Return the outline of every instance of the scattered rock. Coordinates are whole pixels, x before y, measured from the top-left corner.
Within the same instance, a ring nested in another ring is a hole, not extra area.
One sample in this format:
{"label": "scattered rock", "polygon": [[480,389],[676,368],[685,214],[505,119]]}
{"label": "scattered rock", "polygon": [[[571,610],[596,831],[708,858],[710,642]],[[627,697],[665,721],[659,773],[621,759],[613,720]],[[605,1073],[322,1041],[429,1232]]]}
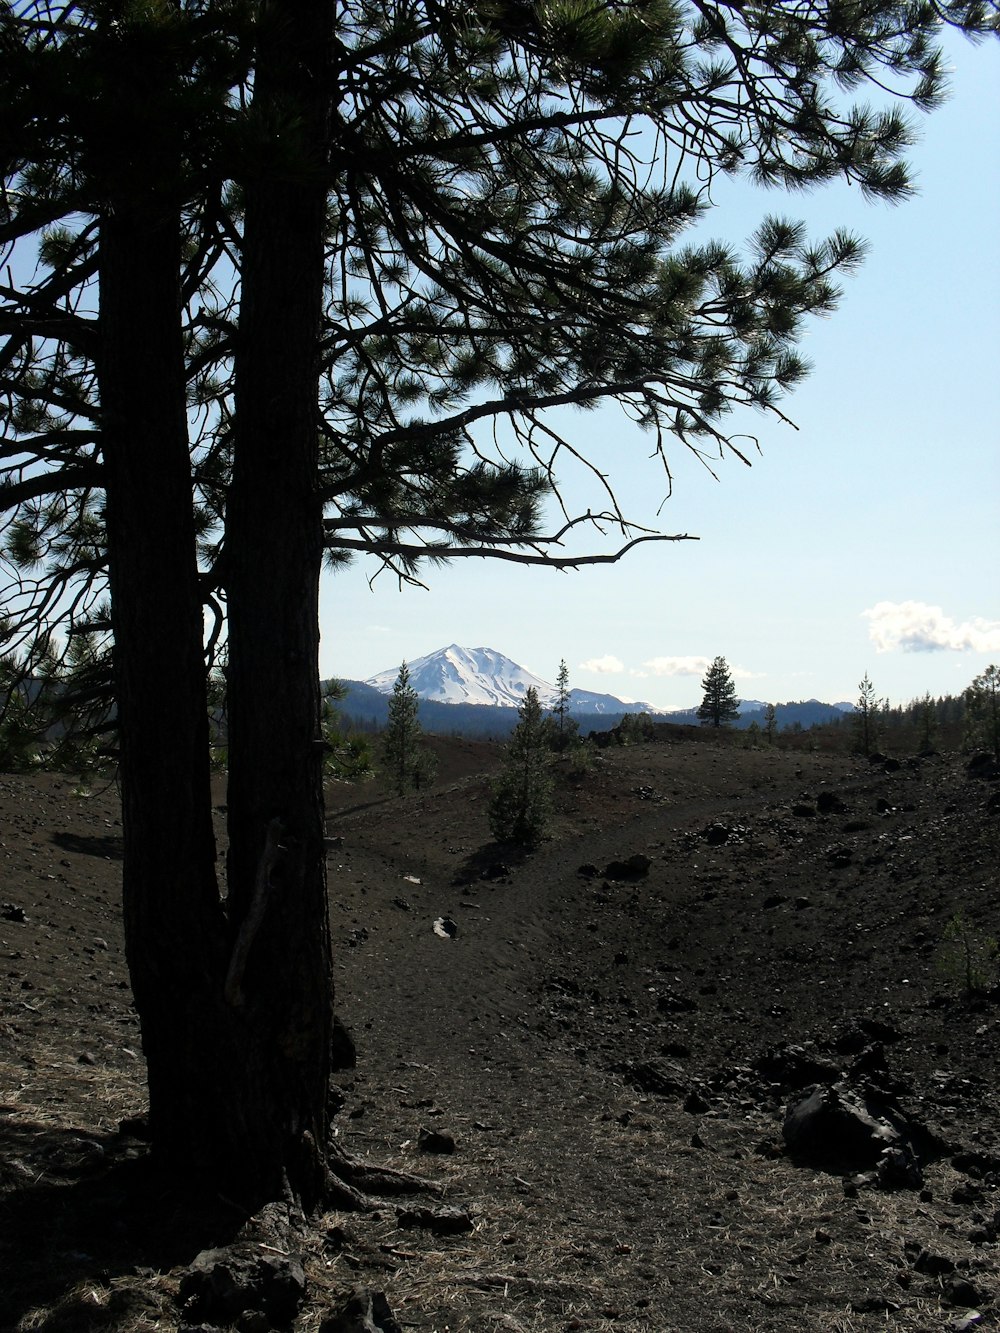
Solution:
{"label": "scattered rock", "polygon": [[847,806],[839,795],[830,791],[821,791],[816,798],[816,810],[823,815],[846,813]]}
{"label": "scattered rock", "polygon": [[994,780],[1000,777],[1000,766],[991,753],[978,753],[969,760],[966,770],[970,777],[988,781]]}
{"label": "scattered rock", "polygon": [[458,931],[457,923],[449,917],[440,917],[435,920],[433,924],[433,930],[436,935],[442,938],[451,939],[456,938]]}
{"label": "scattered rock", "polygon": [[876,1181],[885,1187],[919,1187],[921,1179],[909,1124],[898,1109],[841,1084],[816,1087],[804,1097],[788,1106],[782,1133],[793,1158],[821,1169],[840,1172],[877,1168]]}
{"label": "scattered rock", "polygon": [[977,1310],[972,1310],[967,1313],[958,1317],[948,1325],[952,1333],[967,1333],[981,1324],[983,1319],[982,1313]]}
{"label": "scattered rock", "polygon": [[872,1040],[884,1043],[893,1043],[901,1040],[904,1034],[891,1022],[865,1016],[858,1020],[858,1027]]}
{"label": "scattered rock", "polygon": [[689,1059],[692,1054],[691,1048],[686,1043],[675,1041],[667,1041],[662,1044],[660,1048],[661,1055],[675,1059]]}
{"label": "scattered rock", "polygon": [[[935,1252],[923,1246],[919,1251],[913,1262],[913,1267],[917,1271],[930,1276],[938,1276],[955,1272],[955,1263],[950,1257]],[[968,1303],[975,1304],[976,1300]]]}
{"label": "scattered rock", "polygon": [[899,1310],[899,1304],[882,1295],[868,1295],[851,1300],[850,1308],[853,1313],[860,1313],[887,1314]]}
{"label": "scattered rock", "polygon": [[887,1190],[908,1189],[919,1190],[923,1182],[922,1173],[915,1153],[909,1144],[899,1144],[885,1149],[880,1156],[876,1166],[876,1180],[880,1188]]}
{"label": "scattered rock", "polygon": [[473,1223],[470,1213],[466,1208],[458,1206],[448,1206],[437,1208],[423,1206],[397,1210],[397,1223],[402,1228],[419,1228],[426,1229],[437,1235],[450,1235],[466,1233],[473,1230]]}
{"label": "scattered rock", "polygon": [[994,1178],[992,1183],[1000,1184],[1000,1156],[983,1151],[968,1150],[957,1153],[951,1159],[951,1165],[957,1170],[977,1180]]}
{"label": "scattered rock", "polygon": [[838,1066],[809,1053],[801,1046],[790,1044],[774,1048],[755,1060],[752,1067],[771,1081],[789,1089],[800,1089],[812,1084],[835,1083],[841,1079],[842,1071]]}
{"label": "scattered rock", "polygon": [[235,1326],[238,1333],[271,1333],[272,1326],[270,1320],[264,1312],[259,1310],[249,1310],[243,1312],[237,1320]]}
{"label": "scattered rock", "polygon": [[716,822],[708,825],[702,831],[700,837],[710,846],[720,846],[725,844],[729,839],[729,830],[725,825]]}
{"label": "scattered rock", "polygon": [[180,1277],[179,1293],[186,1315],[200,1321],[231,1323],[246,1311],[261,1310],[272,1324],[282,1325],[291,1323],[301,1306],[305,1292],[305,1275],[301,1265],[294,1257],[279,1255],[260,1255],[255,1246],[236,1245],[228,1248],[202,1251]]}
{"label": "scattered rock", "polygon": [[845,868],[851,865],[853,858],[853,849],[849,846],[842,844],[828,848],[826,855],[826,859],[831,868],[838,869]]}
{"label": "scattered rock", "polygon": [[676,991],[668,989],[660,992],[657,997],[656,1006],[659,1013],[684,1013],[695,1012],[698,1007],[696,1002]]}
{"label": "scattered rock", "polygon": [[696,1091],[692,1090],[687,1096],[684,1101],[683,1106],[683,1111],[693,1114],[703,1114],[710,1109],[710,1103]]}
{"label": "scattered rock", "polygon": [[643,878],[648,875],[652,862],[649,857],[641,853],[636,853],[624,860],[611,861],[604,870],[603,877],[610,880],[634,880]]}
{"label": "scattered rock", "polygon": [[456,1150],[456,1143],[453,1135],[449,1133],[421,1128],[418,1135],[418,1146],[423,1152],[442,1154],[453,1154]]}
{"label": "scattered rock", "polygon": [[869,1043],[868,1035],[858,1025],[837,1035],[834,1041],[834,1048],[840,1055],[856,1055],[863,1051]]}
{"label": "scattered rock", "polygon": [[325,1318],[319,1326],[319,1333],[402,1333],[401,1327],[393,1316],[384,1293],[361,1288],[353,1290],[335,1312]]}
{"label": "scattered rock", "polygon": [[622,1064],[613,1067],[614,1071],[622,1074],[630,1083],[641,1091],[662,1096],[679,1096],[688,1094],[689,1082],[682,1068],[668,1061],[654,1058],[649,1060]]}

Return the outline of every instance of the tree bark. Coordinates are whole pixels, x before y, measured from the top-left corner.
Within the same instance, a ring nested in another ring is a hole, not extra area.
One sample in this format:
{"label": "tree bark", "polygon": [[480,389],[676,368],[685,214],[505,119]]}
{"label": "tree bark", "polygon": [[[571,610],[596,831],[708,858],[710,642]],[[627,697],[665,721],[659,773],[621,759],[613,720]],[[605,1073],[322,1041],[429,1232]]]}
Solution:
{"label": "tree bark", "polygon": [[318,657],[318,588],[323,552],[317,421],[319,335],[322,311],[332,4],[278,0],[262,10],[251,122],[266,145],[247,180],[240,320],[236,352],[233,472],[226,521],[224,564],[229,617],[229,846],[226,897],[219,897],[212,826],[206,679],[187,422],[180,297],[182,165],[181,135],[170,113],[177,72],[130,60],[127,38],[111,33],[107,129],[100,148],[106,205],[101,224],[99,377],[107,487],[107,521],[125,835],[124,896],[127,953],[147,1062],[153,1154],[177,1176],[225,1194],[250,1210],[281,1196],[312,1207],[323,1192],[332,1011],[332,974],[326,889]]}
{"label": "tree bark", "polygon": [[318,408],[319,340],[323,302],[330,50],[333,9],[327,0],[272,4],[261,21],[254,88],[254,122],[268,133],[267,165],[247,181],[240,318],[236,361],[233,475],[227,506],[225,570],[229,623],[228,913],[237,936],[227,994],[241,1033],[238,1103],[247,1174],[261,1197],[273,1197],[280,1186],[309,1207],[323,1188],[332,1012],[332,977],[325,870],[319,671],[318,591],[323,552],[322,507],[318,489]]}
{"label": "tree bark", "polygon": [[98,362],[107,493],[107,524],[124,828],[123,904],[127,955],[148,1068],[151,1130],[156,1153],[173,1166],[194,1171],[210,1154],[216,1073],[205,1035],[218,1001],[225,943],[216,874],[211,808],[206,686],[186,422],[179,288],[179,225],[177,213],[118,197],[102,222],[100,246],[101,341]]}

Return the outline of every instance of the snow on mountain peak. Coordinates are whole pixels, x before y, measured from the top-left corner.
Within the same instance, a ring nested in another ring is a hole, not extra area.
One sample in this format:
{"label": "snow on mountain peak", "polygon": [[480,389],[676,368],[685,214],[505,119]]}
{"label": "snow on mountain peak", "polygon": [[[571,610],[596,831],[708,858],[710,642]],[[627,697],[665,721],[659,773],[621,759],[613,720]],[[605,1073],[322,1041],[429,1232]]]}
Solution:
{"label": "snow on mountain peak", "polygon": [[[515,707],[521,704],[529,687],[534,686],[543,707],[550,705],[556,692],[553,686],[494,650],[484,647],[469,649],[454,644],[408,663],[410,684],[421,698],[440,702]],[[390,694],[398,676],[398,667],[372,676],[366,683],[386,694]]]}
{"label": "snow on mountain peak", "polygon": [[[411,685],[420,698],[440,702],[518,708],[523,701],[528,689],[534,686],[543,709],[553,708],[557,695],[557,688],[497,651],[486,647],[470,649],[453,644],[407,664]],[[573,688],[570,692],[570,711],[577,715],[652,711],[649,705],[636,702],[627,703],[613,696]],[[398,667],[371,676],[365,683],[385,694],[390,694],[398,676]]]}

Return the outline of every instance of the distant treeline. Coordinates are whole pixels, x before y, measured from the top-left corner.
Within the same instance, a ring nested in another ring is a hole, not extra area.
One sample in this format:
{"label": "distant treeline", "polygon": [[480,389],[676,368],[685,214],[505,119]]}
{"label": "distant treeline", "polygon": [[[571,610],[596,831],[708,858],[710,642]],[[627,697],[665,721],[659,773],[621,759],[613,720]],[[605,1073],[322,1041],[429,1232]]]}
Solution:
{"label": "distant treeline", "polygon": [[[879,705],[877,713],[877,726],[880,745],[882,749],[915,752],[925,747],[927,736],[929,713],[931,724],[931,747],[948,750],[959,749],[971,741],[967,731],[966,696],[942,696],[935,698],[928,695],[904,705],[891,707],[884,703]],[[853,732],[855,725],[855,714],[847,711],[832,723],[832,727],[843,732]]]}
{"label": "distant treeline", "polygon": [[[476,739],[504,740],[512,732],[518,718],[517,709],[485,705],[445,703],[421,699],[418,718],[425,732]],[[389,698],[364,682],[341,681],[346,696],[336,706],[343,728],[363,734],[375,734],[386,726]],[[818,728],[849,731],[854,725],[854,712],[815,700],[779,703],[774,706],[778,732],[796,734]],[[965,708],[962,696],[947,696],[931,701],[943,744],[953,748],[961,744]],[[927,700],[916,700],[904,706],[880,709],[879,717],[888,736],[905,745],[905,733],[921,728]],[[618,728],[626,714],[573,713],[583,734],[604,732]],[[733,726],[742,730],[766,726],[763,708],[743,712]],[[683,712],[652,716],[654,721],[698,726],[697,708]]]}
{"label": "distant treeline", "polygon": [[[510,735],[518,721],[518,709],[511,707],[450,703],[420,699],[418,715],[421,727],[427,733],[473,739],[502,740]],[[345,690],[344,698],[334,704],[343,729],[369,734],[380,731],[387,725],[389,697],[363,682],[339,681],[339,685]],[[583,732],[611,730],[620,723],[623,714],[576,714]]]}
{"label": "distant treeline", "polygon": [[[114,708],[102,695],[84,709],[61,682],[13,681],[0,670],[0,772],[40,766],[82,770],[115,761]],[[965,695],[932,698],[928,695],[900,707],[876,706],[876,747],[894,753],[916,753],[925,748],[952,750],[984,742],[969,733]],[[810,700],[775,704],[775,741],[783,746],[803,744],[833,750],[856,748],[858,712]],[[516,708],[419,700],[419,722],[424,733],[480,740],[506,741],[519,720]],[[382,733],[388,721],[389,697],[363,682],[342,681],[343,697],[330,702],[337,732],[343,741]],[[642,722],[660,727],[699,728],[696,709],[663,715],[570,712],[579,724],[580,735],[621,731],[621,739],[642,737]],[[758,734],[766,740],[766,719],[763,707],[743,712],[728,732],[748,733],[747,742],[756,745]],[[218,765],[225,767],[226,731],[224,702],[214,698],[211,711],[213,749]]]}

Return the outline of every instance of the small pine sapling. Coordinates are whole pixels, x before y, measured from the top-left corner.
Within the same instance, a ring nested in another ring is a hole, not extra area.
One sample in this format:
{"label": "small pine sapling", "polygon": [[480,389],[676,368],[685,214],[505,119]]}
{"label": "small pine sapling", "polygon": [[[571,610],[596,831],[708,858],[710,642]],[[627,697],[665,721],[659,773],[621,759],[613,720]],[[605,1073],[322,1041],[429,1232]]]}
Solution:
{"label": "small pine sapling", "polygon": [[537,846],[543,839],[551,822],[553,782],[548,767],[548,749],[540,704],[534,687],[530,686],[518,711],[519,720],[510,739],[501,773],[493,783],[489,812],[490,829],[496,841],[513,843],[529,848]]}

